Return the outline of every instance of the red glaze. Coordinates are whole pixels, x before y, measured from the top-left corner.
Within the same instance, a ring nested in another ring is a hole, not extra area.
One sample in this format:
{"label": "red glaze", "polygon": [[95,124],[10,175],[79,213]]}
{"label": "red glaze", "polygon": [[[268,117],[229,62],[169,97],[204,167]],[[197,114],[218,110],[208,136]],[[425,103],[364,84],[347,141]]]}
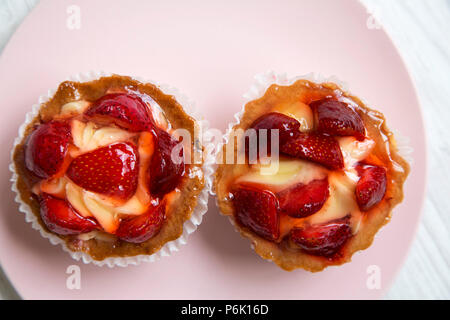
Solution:
{"label": "red glaze", "polygon": [[[283,144],[287,139],[294,136],[300,132],[300,124],[297,120],[283,114],[274,112],[263,115],[252,123],[251,128],[256,130],[257,138],[257,151],[259,147],[259,130],[263,129],[267,129],[267,152],[270,153],[271,139],[271,134],[270,130],[276,129],[279,130],[279,145]],[[248,152],[249,148],[248,143],[249,139],[247,137],[246,142],[246,149]]]}
{"label": "red glaze", "polygon": [[334,257],[352,235],[352,231],[350,225],[349,216],[343,218],[322,224],[309,226],[304,228],[298,228],[291,230],[290,237],[293,243],[300,247],[303,251],[309,254],[319,256],[330,258]]}
{"label": "red glaze", "polygon": [[85,189],[94,192],[123,199],[127,199],[135,193],[138,181],[139,161],[139,155],[136,147],[130,143],[115,143],[81,155],[74,159],[68,169],[67,176],[74,182]]}
{"label": "red glaze", "polygon": [[136,243],[140,243],[144,242],[153,237],[160,231],[162,225],[165,218],[165,201],[155,206],[150,206],[149,210],[145,213],[132,218],[123,219],[120,224],[116,232],[116,236],[125,241]]}
{"label": "red glaze", "polygon": [[106,124],[113,123],[118,126],[133,132],[145,131],[151,129],[153,121],[147,106],[140,97],[132,94],[118,93],[106,95],[95,101],[91,107],[85,112],[85,116],[95,122]]}
{"label": "red glaze", "polygon": [[338,142],[334,138],[324,134],[316,133],[300,133],[288,139],[284,143],[280,145],[280,150],[281,152],[290,156],[307,160],[318,163],[332,170],[342,169],[344,166],[343,156]]}
{"label": "red glaze", "polygon": [[277,194],[279,200],[280,210],[290,216],[296,218],[303,218],[313,214],[320,210],[328,198],[329,196],[329,188],[328,179],[326,178],[321,180],[315,180],[306,185],[300,183],[282,191]]}
{"label": "red glaze", "polygon": [[67,201],[56,198],[48,194],[44,193],[40,197],[40,213],[43,221],[49,230],[60,235],[72,235],[89,232],[99,228],[97,222],[92,218],[86,218],[80,215]]}
{"label": "red glaze", "polygon": [[365,165],[357,166],[357,170],[360,176],[360,179],[357,184],[355,193],[358,205],[362,211],[368,211],[379,203],[383,198],[385,194],[387,181],[386,170],[385,168],[377,166]]}
{"label": "red glaze", "polygon": [[66,157],[69,143],[71,140],[71,128],[69,123],[62,121],[51,121],[40,125],[29,135],[25,147],[25,163],[27,168],[40,178],[46,179],[59,174],[64,167]]}
{"label": "red glaze", "polygon": [[278,201],[274,194],[268,191],[260,190],[246,186],[242,186],[233,192],[233,203],[235,210],[235,214],[238,222],[247,227],[260,236],[268,240],[275,240],[279,238],[280,233],[279,228],[278,205]]}
{"label": "red glaze", "polygon": [[364,140],[365,136],[365,130],[363,122],[359,114],[349,107],[346,103],[330,99],[324,99],[322,100],[315,101],[310,104],[313,111],[315,112],[318,124],[317,129],[320,132],[337,136],[354,136],[359,140]]}
{"label": "red glaze", "polygon": [[183,156],[183,149],[181,149],[178,155],[181,159],[181,163],[175,163],[172,159],[172,151],[180,142],[171,137],[169,133],[160,129],[155,129],[157,143],[148,171],[148,179],[151,193],[156,196],[162,196],[167,193],[172,191],[179,183],[185,171],[185,168]]}

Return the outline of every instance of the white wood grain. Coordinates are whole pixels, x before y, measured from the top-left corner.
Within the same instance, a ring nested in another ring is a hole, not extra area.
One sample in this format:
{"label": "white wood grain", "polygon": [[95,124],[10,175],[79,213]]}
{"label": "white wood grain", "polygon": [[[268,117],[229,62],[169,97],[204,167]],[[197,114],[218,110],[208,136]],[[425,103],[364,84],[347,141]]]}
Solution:
{"label": "white wood grain", "polygon": [[450,134],[450,36],[450,0],[399,0],[395,1],[383,0],[361,0],[364,4],[374,12],[380,22],[391,37],[401,53],[415,83],[425,118],[428,144],[428,158],[429,162],[427,195],[423,217],[415,240],[406,262],[396,279],[386,298],[397,299],[407,298],[414,299],[450,299],[450,215],[447,210],[450,206],[450,186],[448,182],[450,175],[450,142],[448,138]]}
{"label": "white wood grain", "polygon": [[[427,195],[424,213],[415,241],[406,261],[386,297],[390,299],[450,299],[450,215],[447,210],[450,206],[450,165],[450,35],[450,0],[361,0],[369,9],[392,38],[402,55],[416,85],[423,110],[428,138],[429,176]],[[0,0],[0,53],[16,28],[38,0]],[[19,297],[0,269],[0,299],[15,299]]]}

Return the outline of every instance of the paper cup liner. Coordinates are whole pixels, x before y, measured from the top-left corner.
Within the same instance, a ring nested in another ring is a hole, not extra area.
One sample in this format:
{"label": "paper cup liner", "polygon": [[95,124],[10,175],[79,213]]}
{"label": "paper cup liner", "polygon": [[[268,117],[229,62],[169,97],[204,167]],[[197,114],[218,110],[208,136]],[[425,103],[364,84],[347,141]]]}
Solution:
{"label": "paper cup liner", "polygon": [[[40,96],[37,104],[33,105],[31,111],[26,114],[25,121],[20,127],[11,152],[11,163],[9,168],[12,173],[12,190],[16,193],[15,200],[19,205],[19,211],[25,214],[25,218],[26,222],[31,223],[33,229],[38,230],[43,237],[48,239],[54,245],[60,245],[64,251],[68,252],[71,257],[86,264],[91,263],[98,266],[106,266],[111,267],[118,266],[125,267],[129,265],[137,265],[143,262],[153,262],[158,260],[162,257],[171,255],[174,252],[178,251],[181,246],[187,243],[188,236],[193,233],[202,222],[203,215],[207,212],[209,191],[212,186],[214,167],[213,169],[214,155],[210,145],[204,143],[203,162],[202,169],[205,182],[205,187],[200,193],[197,198],[197,204],[192,213],[190,219],[185,221],[183,225],[183,232],[181,236],[175,240],[170,241],[166,243],[156,252],[150,255],[139,255],[127,257],[109,257],[103,260],[94,260],[91,256],[84,252],[75,252],[69,249],[64,240],[60,238],[56,235],[45,230],[38,221],[38,219],[29,206],[29,205],[22,201],[17,186],[17,182],[18,176],[16,172],[14,163],[12,159],[15,148],[23,140],[26,128],[39,113],[41,105],[51,99],[57,90],[49,90],[46,94]],[[139,77],[132,77],[133,79],[143,83],[150,83],[156,85],[160,90],[166,94],[174,96],[178,103],[183,107],[184,111],[194,119],[202,132],[207,132],[209,127],[209,122],[201,117],[195,107],[193,101],[189,99],[177,89],[168,85],[149,80],[145,80]],[[112,75],[111,73],[91,71],[87,73],[80,73],[69,78],[67,80],[79,82],[86,82],[96,80],[102,77],[107,77]]]}

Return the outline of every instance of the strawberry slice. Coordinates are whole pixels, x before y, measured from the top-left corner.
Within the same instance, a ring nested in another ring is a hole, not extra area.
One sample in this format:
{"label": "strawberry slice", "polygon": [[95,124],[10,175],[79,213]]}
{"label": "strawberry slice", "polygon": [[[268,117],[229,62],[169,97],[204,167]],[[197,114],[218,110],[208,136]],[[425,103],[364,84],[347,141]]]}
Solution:
{"label": "strawberry slice", "polygon": [[318,163],[333,170],[342,169],[344,166],[343,156],[338,142],[333,137],[319,133],[300,133],[292,137],[288,138],[284,143],[280,145],[280,152],[293,157],[304,159]]}
{"label": "strawberry slice", "polygon": [[290,236],[291,241],[308,254],[330,258],[334,257],[352,235],[352,230],[350,226],[350,217],[346,215],[346,217],[322,224],[308,226],[304,228],[296,228],[291,231]]}
{"label": "strawberry slice", "polygon": [[281,211],[294,218],[303,218],[311,215],[320,210],[328,198],[329,196],[329,188],[328,179],[326,178],[321,180],[315,180],[306,185],[301,183],[298,184],[290,188],[283,190],[277,194]]}
{"label": "strawberry slice", "polygon": [[[271,134],[270,130],[276,129],[279,130],[279,145],[283,144],[287,139],[295,135],[300,132],[300,123],[295,119],[280,113],[274,112],[263,115],[252,123],[251,128],[257,130],[257,145],[259,148],[259,130],[263,129],[267,129],[267,143],[268,153],[270,152],[271,140]],[[247,137],[246,142],[246,150],[249,150],[249,146],[248,143],[249,139]]]}
{"label": "strawberry slice", "polygon": [[318,124],[318,131],[332,135],[339,136],[354,136],[361,141],[365,139],[365,130],[363,122],[358,113],[356,112],[345,103],[331,99],[322,99],[324,100],[313,101],[310,105],[313,110],[314,110]]}
{"label": "strawberry slice", "polygon": [[183,150],[182,147],[178,155],[180,158],[181,162],[179,163],[174,162],[172,158],[172,151],[180,142],[174,139],[170,134],[165,131],[157,128],[155,131],[157,143],[148,171],[148,176],[151,193],[156,196],[161,196],[173,190],[179,183],[185,171],[185,167],[183,158]]}
{"label": "strawberry slice", "polygon": [[67,170],[67,176],[75,183],[86,190],[122,199],[127,199],[135,193],[137,187],[139,166],[139,155],[136,147],[130,143],[116,143],[81,155],[74,159]]}
{"label": "strawberry slice", "polygon": [[359,206],[362,211],[368,211],[380,202],[383,198],[385,194],[387,181],[386,170],[385,168],[377,166],[365,165],[357,166],[357,170],[360,176],[360,179],[357,184],[355,193],[357,202]]}
{"label": "strawberry slice", "polygon": [[131,218],[127,218],[122,220],[116,232],[116,236],[125,241],[135,243],[140,243],[144,242],[153,237],[160,231],[162,225],[165,218],[165,201],[155,206],[151,206],[147,212],[141,215]]}
{"label": "strawberry slice", "polygon": [[67,152],[69,143],[71,139],[71,128],[69,122],[57,121],[51,121],[40,125],[31,133],[27,139],[25,146],[25,163],[27,168],[39,177],[45,179],[52,177],[63,171],[67,158],[68,152]]}
{"label": "strawberry slice", "polygon": [[92,218],[86,218],[79,214],[67,201],[56,198],[48,194],[44,193],[40,197],[40,213],[43,221],[49,230],[60,235],[72,235],[89,232],[99,228],[98,222]]}
{"label": "strawberry slice", "polygon": [[254,232],[265,239],[274,241],[278,239],[280,234],[279,227],[278,205],[278,201],[274,194],[268,191],[260,190],[245,186],[242,186],[233,192],[233,203],[236,217],[239,223],[249,228]]}
{"label": "strawberry slice", "polygon": [[108,94],[95,101],[91,107],[84,113],[86,117],[98,123],[108,124],[113,123],[120,127],[128,130],[134,132],[149,130],[153,121],[148,108],[141,98],[133,94],[119,93],[112,94]]}

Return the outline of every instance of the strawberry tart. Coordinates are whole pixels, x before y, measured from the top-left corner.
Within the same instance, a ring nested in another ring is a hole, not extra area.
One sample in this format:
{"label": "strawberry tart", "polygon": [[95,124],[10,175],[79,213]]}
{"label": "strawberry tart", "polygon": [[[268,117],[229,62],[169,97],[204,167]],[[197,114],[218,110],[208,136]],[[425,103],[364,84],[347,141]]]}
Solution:
{"label": "strawberry tart", "polygon": [[[223,147],[223,159],[216,172],[214,187],[221,212],[229,217],[242,236],[251,240],[253,249],[262,257],[273,261],[286,271],[301,268],[314,272],[320,271],[331,265],[339,265],[349,261],[354,253],[370,246],[378,230],[389,221],[392,209],[403,200],[403,184],[409,172],[409,165],[398,153],[394,137],[387,127],[384,116],[379,112],[370,109],[358,98],[343,90],[335,82],[318,83],[301,79],[286,85],[271,84],[261,97],[248,102],[245,106],[239,122],[231,128],[227,142]],[[252,128],[256,136],[256,159],[251,159],[250,134]],[[230,151],[246,160],[232,164],[226,162],[225,157]]]}
{"label": "strawberry tart", "polygon": [[140,255],[150,255],[158,251],[164,244],[181,236],[184,222],[190,219],[204,185],[202,165],[185,159],[194,153],[194,144],[188,145],[179,141],[173,133],[174,129],[183,128],[193,136],[197,125],[194,119],[187,115],[174,97],[164,94],[156,85],[139,82],[129,77],[114,75],[87,82],[63,81],[51,99],[40,106],[39,113],[26,127],[22,141],[16,145],[13,155],[13,163],[17,177],[16,185],[21,201],[29,206],[43,229],[63,240],[66,248],[73,252],[83,252],[98,261],[111,257],[130,257]]}

